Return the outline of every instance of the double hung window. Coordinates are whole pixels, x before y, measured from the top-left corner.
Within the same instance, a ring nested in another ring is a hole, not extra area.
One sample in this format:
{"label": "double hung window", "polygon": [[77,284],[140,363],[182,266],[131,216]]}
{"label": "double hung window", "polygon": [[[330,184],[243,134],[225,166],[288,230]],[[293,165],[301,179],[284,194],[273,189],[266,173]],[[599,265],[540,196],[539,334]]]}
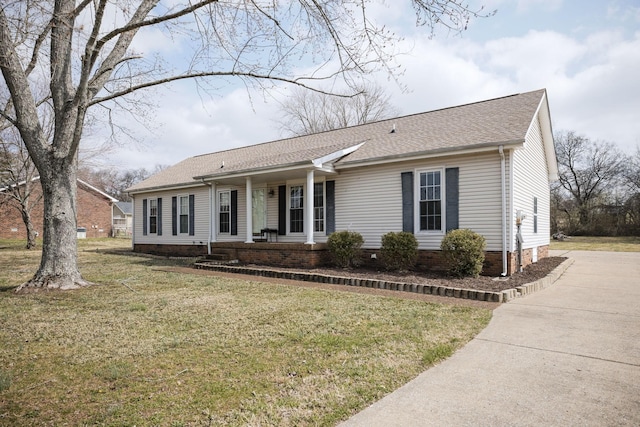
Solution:
{"label": "double hung window", "polygon": [[324,232],[325,217],[324,194],[324,186],[322,182],[314,184],[314,232]]}
{"label": "double hung window", "polygon": [[149,234],[157,234],[158,205],[157,199],[149,199]]}
{"label": "double hung window", "polygon": [[289,208],[290,216],[290,233],[300,233],[304,232],[304,196],[303,185],[294,185],[290,187],[290,210]]}
{"label": "double hung window", "polygon": [[218,205],[219,209],[219,233],[230,233],[231,229],[231,195],[230,191],[219,192],[219,201]]}
{"label": "double hung window", "polygon": [[178,207],[179,211],[179,233],[185,233],[185,234],[189,232],[189,196],[179,196],[179,203]]}
{"label": "double hung window", "polygon": [[422,231],[438,231],[442,230],[442,186],[441,171],[427,171],[419,173],[419,229]]}

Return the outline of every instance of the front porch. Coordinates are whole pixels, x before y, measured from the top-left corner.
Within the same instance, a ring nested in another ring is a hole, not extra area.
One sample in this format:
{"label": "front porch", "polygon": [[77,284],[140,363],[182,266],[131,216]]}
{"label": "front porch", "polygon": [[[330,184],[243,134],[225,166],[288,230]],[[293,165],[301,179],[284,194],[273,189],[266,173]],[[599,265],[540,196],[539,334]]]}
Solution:
{"label": "front porch", "polygon": [[237,260],[238,263],[293,268],[314,268],[327,265],[330,261],[328,249],[325,243],[308,244],[304,243],[257,242],[251,243],[228,242],[216,242],[211,244],[211,252],[208,258],[215,260],[226,262]]}

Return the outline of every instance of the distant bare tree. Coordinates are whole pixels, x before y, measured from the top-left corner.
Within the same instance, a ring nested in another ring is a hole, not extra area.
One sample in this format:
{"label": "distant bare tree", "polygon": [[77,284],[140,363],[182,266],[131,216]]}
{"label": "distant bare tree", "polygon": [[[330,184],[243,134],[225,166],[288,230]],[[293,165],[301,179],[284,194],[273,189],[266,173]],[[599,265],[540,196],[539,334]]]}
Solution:
{"label": "distant bare tree", "polygon": [[386,94],[382,87],[375,85],[368,85],[358,91],[358,94],[350,97],[343,97],[317,92],[313,92],[299,88],[293,88],[292,93],[281,105],[281,118],[278,122],[287,136],[299,136],[362,124],[392,117],[399,115],[399,110],[390,103],[390,95]]}
{"label": "distant bare tree", "polygon": [[79,171],[80,178],[120,201],[130,201],[131,199],[125,190],[137,183],[142,181],[154,174],[169,167],[165,165],[156,165],[152,172],[144,168],[130,169],[121,171],[114,169],[97,169],[81,168]]}
{"label": "distant bare tree", "polygon": [[32,219],[33,208],[39,203],[42,197],[42,191],[34,191],[40,185],[34,180],[38,177],[38,172],[30,158],[28,152],[15,128],[7,126],[0,130],[0,188],[2,192],[0,196],[0,202],[19,211],[26,230],[27,241],[26,248],[31,249],[36,248],[37,234]]}
{"label": "distant bare tree", "polygon": [[559,182],[575,204],[579,224],[584,229],[589,229],[591,213],[596,207],[597,202],[602,200],[608,191],[617,186],[625,165],[625,157],[613,144],[593,141],[572,131],[558,133],[554,136],[559,172]]}

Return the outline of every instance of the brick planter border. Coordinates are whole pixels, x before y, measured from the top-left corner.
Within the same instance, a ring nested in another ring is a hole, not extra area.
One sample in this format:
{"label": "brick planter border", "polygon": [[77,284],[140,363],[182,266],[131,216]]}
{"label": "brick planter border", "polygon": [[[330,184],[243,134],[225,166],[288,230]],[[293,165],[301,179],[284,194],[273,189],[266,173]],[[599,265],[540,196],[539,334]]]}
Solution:
{"label": "brick planter border", "polygon": [[572,258],[568,259],[557,267],[547,276],[534,282],[512,289],[496,292],[427,285],[402,282],[328,275],[313,273],[284,271],[270,268],[257,268],[229,265],[213,262],[198,262],[194,264],[195,268],[239,274],[245,274],[264,277],[349,286],[357,286],[380,289],[441,296],[499,303],[507,302],[521,296],[527,295],[550,286],[560,277],[573,262]]}

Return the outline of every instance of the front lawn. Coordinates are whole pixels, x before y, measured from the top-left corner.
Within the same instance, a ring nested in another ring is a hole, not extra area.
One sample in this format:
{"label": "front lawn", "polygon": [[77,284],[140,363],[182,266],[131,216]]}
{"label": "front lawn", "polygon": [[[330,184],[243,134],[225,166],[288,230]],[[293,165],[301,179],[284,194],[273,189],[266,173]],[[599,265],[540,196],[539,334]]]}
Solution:
{"label": "front lawn", "polygon": [[15,295],[11,289],[32,275],[39,261],[39,252],[22,250],[23,242],[0,241],[0,425],[104,425],[108,426],[257,425],[297,426],[304,425],[334,425],[400,386],[466,343],[487,324],[492,314],[489,310],[370,295],[356,294],[242,280],[160,271],[164,266],[185,265],[186,261],[97,253],[91,249],[129,244],[112,239],[88,240],[80,242],[81,269],[85,278],[101,285],[75,291]]}

